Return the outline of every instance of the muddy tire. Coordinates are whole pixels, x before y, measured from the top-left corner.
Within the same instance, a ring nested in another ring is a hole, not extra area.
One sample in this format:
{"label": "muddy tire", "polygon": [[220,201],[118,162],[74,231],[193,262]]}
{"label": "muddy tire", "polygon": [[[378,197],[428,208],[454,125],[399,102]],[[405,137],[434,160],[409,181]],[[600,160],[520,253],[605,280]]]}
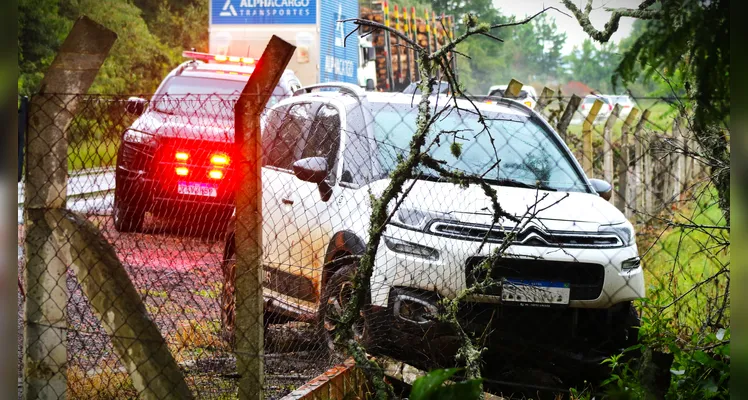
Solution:
{"label": "muddy tire", "polygon": [[[322,336],[323,343],[332,356],[336,352],[334,340],[335,338],[335,330],[337,326],[337,320],[342,314],[346,305],[351,297],[353,289],[353,280],[355,276],[357,268],[357,264],[350,264],[341,267],[333,274],[327,282],[324,288],[320,303],[318,318],[319,329]],[[365,346],[371,345],[372,340],[369,333],[370,329],[362,311],[358,320],[353,327],[353,335],[355,339]]]}
{"label": "muddy tire", "polygon": [[633,304],[629,303],[622,307],[615,319],[613,328],[616,346],[617,347],[622,350],[635,345],[639,343],[638,338],[638,328],[640,327],[641,323],[639,315]]}
{"label": "muddy tire", "polygon": [[126,200],[130,196],[128,192],[123,189],[115,188],[115,197],[113,211],[114,226],[117,231],[122,233],[137,232],[141,232],[145,216],[145,210],[132,204]]}

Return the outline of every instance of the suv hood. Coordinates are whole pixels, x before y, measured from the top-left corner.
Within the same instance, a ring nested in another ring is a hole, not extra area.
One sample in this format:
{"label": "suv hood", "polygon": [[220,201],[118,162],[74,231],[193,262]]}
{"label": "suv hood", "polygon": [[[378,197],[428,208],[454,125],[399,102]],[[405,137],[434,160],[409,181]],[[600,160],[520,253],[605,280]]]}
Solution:
{"label": "suv hood", "polygon": [[227,119],[216,117],[211,117],[176,115],[172,115],[150,110],[134,122],[130,129],[136,130],[152,134],[160,137],[227,142],[232,143],[234,140],[234,123],[233,119]]}
{"label": "suv hood", "polygon": [[[614,224],[626,221],[624,215],[610,203],[596,194],[575,192],[558,192],[503,186],[491,186],[497,190],[498,202],[504,211],[518,218],[535,213],[536,218],[549,221],[560,221],[601,224]],[[471,185],[465,189],[451,183],[419,180],[414,185],[400,207],[439,213],[446,213],[463,222],[482,224],[491,224],[493,212],[491,201],[479,185]],[[381,194],[389,183],[388,179],[372,183],[370,187],[374,195]],[[404,186],[404,191],[414,182],[408,180]]]}

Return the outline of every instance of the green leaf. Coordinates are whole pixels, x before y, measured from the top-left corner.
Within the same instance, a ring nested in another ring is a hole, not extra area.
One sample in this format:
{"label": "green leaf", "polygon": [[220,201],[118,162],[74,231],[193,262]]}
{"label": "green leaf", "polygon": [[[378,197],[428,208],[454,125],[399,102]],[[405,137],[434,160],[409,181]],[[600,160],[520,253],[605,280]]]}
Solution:
{"label": "green leaf", "polygon": [[703,365],[708,365],[712,363],[712,358],[708,356],[705,352],[701,351],[695,351],[692,356],[693,360]]}
{"label": "green leaf", "polygon": [[434,394],[444,382],[450,379],[458,370],[457,368],[451,368],[449,369],[439,369],[430,371],[428,374],[419,378],[413,383],[409,399],[412,400],[423,400],[432,399]]}
{"label": "green leaf", "polygon": [[474,379],[472,380],[464,381],[440,387],[438,389],[431,398],[435,400],[476,400],[480,399],[482,394],[481,387],[481,379]]}

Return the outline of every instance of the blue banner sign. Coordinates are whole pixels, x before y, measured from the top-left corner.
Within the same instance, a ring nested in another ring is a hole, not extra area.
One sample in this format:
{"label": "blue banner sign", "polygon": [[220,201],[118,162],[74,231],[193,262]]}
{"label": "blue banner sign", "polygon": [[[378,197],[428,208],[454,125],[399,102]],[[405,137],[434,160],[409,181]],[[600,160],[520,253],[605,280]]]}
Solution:
{"label": "blue banner sign", "polygon": [[211,0],[211,24],[233,24],[237,25],[254,24],[317,24],[317,0]]}
{"label": "blue banner sign", "polygon": [[320,82],[345,82],[358,84],[357,76],[359,59],[358,35],[354,34],[346,37],[356,26],[351,22],[338,22],[345,19],[359,17],[358,0],[322,0],[320,11]]}

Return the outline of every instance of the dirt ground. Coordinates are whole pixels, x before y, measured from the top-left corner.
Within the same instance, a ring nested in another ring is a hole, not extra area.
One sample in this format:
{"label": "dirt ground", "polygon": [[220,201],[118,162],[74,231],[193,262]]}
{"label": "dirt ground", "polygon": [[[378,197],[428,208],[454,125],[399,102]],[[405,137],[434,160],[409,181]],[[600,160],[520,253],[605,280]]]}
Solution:
{"label": "dirt ground", "polygon": [[[235,398],[237,387],[236,363],[233,354],[222,338],[220,322],[220,295],[222,284],[220,265],[223,243],[220,227],[209,229],[180,229],[167,225],[149,229],[151,233],[121,234],[115,231],[109,216],[89,216],[90,220],[96,224],[114,247],[146,305],[146,309],[161,331],[197,398]],[[131,398],[137,396],[106,334],[81,291],[74,274],[70,272],[66,283],[70,296],[66,306],[68,322],[68,397],[73,398]],[[293,323],[266,325],[266,352],[265,359],[266,399],[279,398],[326,370],[332,361],[323,351],[314,329],[309,324]],[[18,292],[18,372],[19,386],[23,380],[23,319],[24,297]],[[18,274],[23,277],[24,260],[19,249]],[[18,225],[18,243],[23,244],[23,225]]]}

